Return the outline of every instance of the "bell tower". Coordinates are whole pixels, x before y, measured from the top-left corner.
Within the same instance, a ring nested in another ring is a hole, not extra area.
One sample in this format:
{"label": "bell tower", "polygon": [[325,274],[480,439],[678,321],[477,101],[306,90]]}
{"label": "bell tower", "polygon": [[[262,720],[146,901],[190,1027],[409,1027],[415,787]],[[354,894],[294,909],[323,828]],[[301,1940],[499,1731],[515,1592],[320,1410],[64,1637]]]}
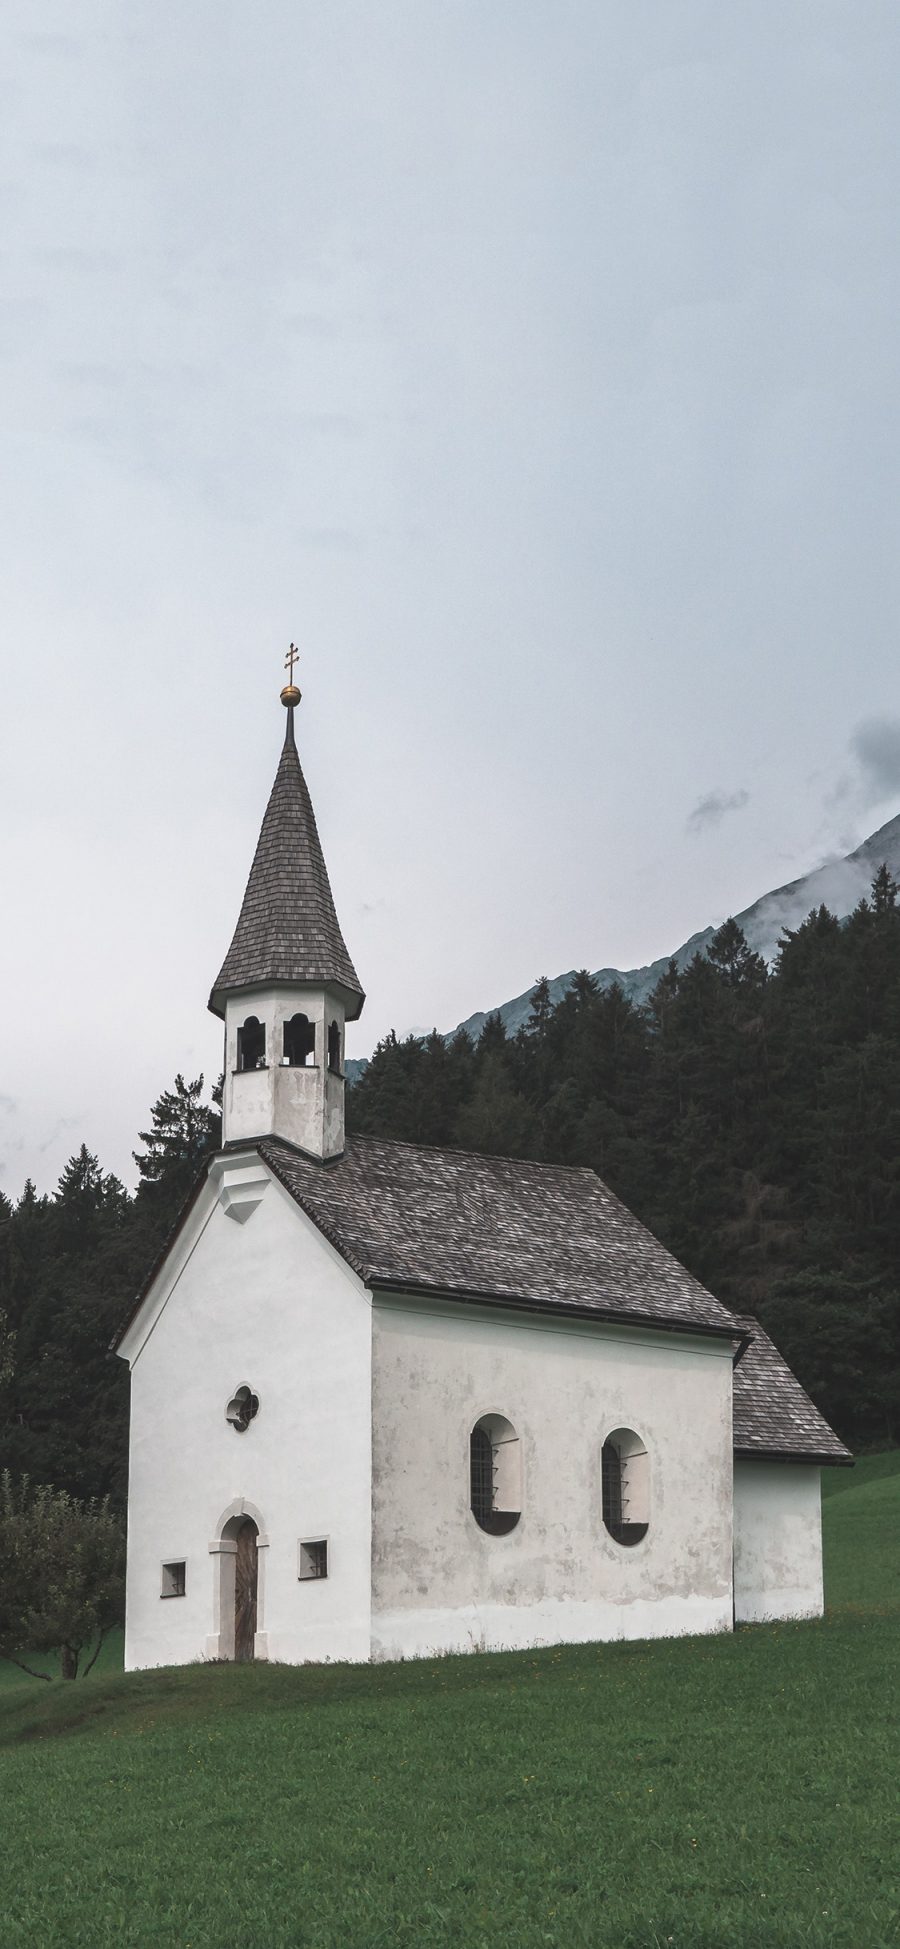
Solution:
{"label": "bell tower", "polygon": [[323,1160],[342,1154],[345,1142],[344,1025],[360,1015],[365,999],[339,927],[312,805],[295,743],[294,716],[302,694],[293,680],[297,651],[292,643],[286,661],[290,678],[280,695],[287,714],[285,739],[232,942],[209,999],[210,1010],[225,1022],[224,1144],[274,1135]]}

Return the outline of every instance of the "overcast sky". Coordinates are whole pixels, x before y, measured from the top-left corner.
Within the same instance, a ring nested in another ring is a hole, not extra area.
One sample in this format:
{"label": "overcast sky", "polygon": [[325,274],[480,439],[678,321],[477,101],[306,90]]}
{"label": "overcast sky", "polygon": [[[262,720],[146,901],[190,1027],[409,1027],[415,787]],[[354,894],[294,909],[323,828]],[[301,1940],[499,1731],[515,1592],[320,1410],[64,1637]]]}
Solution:
{"label": "overcast sky", "polygon": [[82,1139],[129,1182],[137,1130],[176,1071],[218,1073],[221,1033],[205,1002],[233,929],[284,730],[278,694],[289,639],[301,645],[299,739],[346,939],[369,998],[349,1051],[365,1055],[385,1030],[455,1022],[521,991],[541,972],[642,962],[861,838],[900,807],[897,370],[900,11],[895,0],[754,0],[326,0],[215,1],[5,0],[2,141],[2,1037],[0,1186],[15,1196],[29,1171],[48,1190]]}

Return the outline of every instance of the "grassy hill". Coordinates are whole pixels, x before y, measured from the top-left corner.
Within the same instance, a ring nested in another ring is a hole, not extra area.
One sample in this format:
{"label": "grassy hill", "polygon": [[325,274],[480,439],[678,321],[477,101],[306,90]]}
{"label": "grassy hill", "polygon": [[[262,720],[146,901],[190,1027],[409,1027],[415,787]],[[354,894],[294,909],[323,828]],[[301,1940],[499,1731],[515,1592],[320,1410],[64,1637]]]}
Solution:
{"label": "grassy hill", "polygon": [[861,1458],[852,1469],[823,1470],[823,1516],[825,1549],[826,1599],[830,1607],[853,1606],[872,1609],[888,1606],[900,1609],[900,1451]]}
{"label": "grassy hill", "polygon": [[249,1945],[251,1949],[444,1949],[538,1949],[777,1949],[791,1944],[873,1949],[899,1942],[895,1829],[897,1759],[888,1678],[900,1647],[900,1456],[874,1458],[828,1477],[825,1513],[829,1613],[824,1623],[755,1627],[721,1638],[573,1648],[376,1667],[202,1667],[125,1677],[99,1669],[84,1685],[9,1683],[0,1697],[0,1793],[4,1812],[0,1939],[6,1945]]}

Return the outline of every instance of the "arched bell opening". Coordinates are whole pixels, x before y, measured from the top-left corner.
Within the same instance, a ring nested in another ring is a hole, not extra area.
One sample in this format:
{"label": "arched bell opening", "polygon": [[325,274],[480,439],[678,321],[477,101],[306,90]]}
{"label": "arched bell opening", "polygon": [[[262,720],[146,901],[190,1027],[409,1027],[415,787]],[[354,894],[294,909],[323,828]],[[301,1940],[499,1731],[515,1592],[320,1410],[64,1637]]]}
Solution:
{"label": "arched bell opening", "polygon": [[285,1066],[296,1067],[304,1067],[315,1058],[315,1026],[305,1014],[297,1012],[285,1022],[283,1028],[283,1061]]}
{"label": "arched bell opening", "polygon": [[339,1022],[335,1019],[329,1023],[327,1040],[328,1054],[328,1069],[335,1074],[341,1075],[341,1032]]}
{"label": "arched bell opening", "polygon": [[266,1067],[265,1055],[266,1034],[264,1026],[255,1015],[250,1015],[237,1030],[237,1067],[239,1071],[255,1070]]}

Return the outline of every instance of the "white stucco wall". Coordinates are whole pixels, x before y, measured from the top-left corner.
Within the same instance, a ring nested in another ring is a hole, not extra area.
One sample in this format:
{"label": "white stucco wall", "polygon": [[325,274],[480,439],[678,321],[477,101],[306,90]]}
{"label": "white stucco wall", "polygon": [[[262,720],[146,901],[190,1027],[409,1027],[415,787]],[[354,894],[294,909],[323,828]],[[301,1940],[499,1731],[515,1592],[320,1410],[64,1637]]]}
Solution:
{"label": "white stucco wall", "polygon": [[[333,1021],[339,1025],[342,1069],[344,1045],[344,1004],[332,990],[296,984],[264,987],[229,996],[226,1004],[223,1109],[223,1141],[232,1142],[276,1133],[316,1156],[334,1156],[344,1150],[344,1077],[328,1071],[328,1025]],[[284,1025],[298,1012],[306,1015],[315,1032],[315,1055],[302,1067],[283,1067]],[[256,1016],[265,1030],[266,1068],[249,1071],[238,1071],[238,1030],[249,1016]]]}
{"label": "white stucco wall", "polygon": [[[437,1651],[708,1632],[732,1627],[731,1350],[730,1343],[501,1314],[484,1309],[378,1298],[373,1313],[373,1655],[381,1657],[424,1655]],[[484,1534],[469,1508],[469,1435],[475,1420],[492,1413],[508,1417],[522,1440],[523,1498],[521,1522],[505,1537]],[[623,1426],[637,1431],[650,1457],[650,1519],[647,1537],[632,1548],[614,1543],[601,1520],[601,1448],[606,1435]]]}
{"label": "white stucco wall", "polygon": [[800,1463],[737,1458],[734,1465],[734,1593],[736,1622],[747,1622],[820,1616],[823,1610],[823,1582],[819,1467]]}
{"label": "white stucco wall", "polygon": [[[188,1661],[227,1652],[227,1630],[216,1614],[221,1558],[209,1552],[225,1515],[245,1505],[269,1539],[260,1552],[263,1591],[257,1654],[281,1660],[366,1659],[370,1650],[371,1320],[369,1295],[252,1152],[213,1167],[225,1186],[208,1185],[122,1348],[132,1364],[126,1665],[130,1668]],[[329,1538],[329,1576],[322,1581],[297,1581],[298,1541]],[[260,1411],[245,1433],[237,1433],[225,1420],[225,1404],[242,1383],[259,1394]],[[160,1563],[183,1559],[187,1565],[185,1597],[160,1599]]]}

